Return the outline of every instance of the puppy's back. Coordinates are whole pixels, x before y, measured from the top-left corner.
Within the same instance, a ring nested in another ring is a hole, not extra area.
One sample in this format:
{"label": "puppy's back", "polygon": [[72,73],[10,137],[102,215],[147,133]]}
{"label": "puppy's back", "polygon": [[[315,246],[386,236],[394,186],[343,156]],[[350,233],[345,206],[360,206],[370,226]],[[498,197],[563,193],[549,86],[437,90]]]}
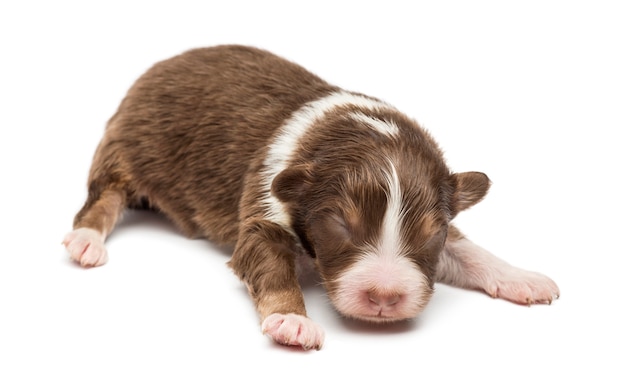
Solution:
{"label": "puppy's back", "polygon": [[90,175],[90,185],[109,183],[114,179],[125,183],[131,202],[146,202],[166,214],[189,236],[204,236],[221,243],[234,243],[237,237],[238,221],[237,212],[246,172],[256,162],[260,161],[273,134],[283,121],[304,104],[336,89],[301,67],[263,50],[238,46],[220,46],[193,50],[154,65],[132,86],[116,113],[109,121],[105,135],[96,153]]}

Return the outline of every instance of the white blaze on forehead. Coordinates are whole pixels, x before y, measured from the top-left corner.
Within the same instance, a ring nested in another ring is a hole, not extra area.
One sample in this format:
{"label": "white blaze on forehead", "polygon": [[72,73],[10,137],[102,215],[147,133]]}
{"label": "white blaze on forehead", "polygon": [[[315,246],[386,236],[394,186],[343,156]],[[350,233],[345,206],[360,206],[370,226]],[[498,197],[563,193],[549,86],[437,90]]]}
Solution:
{"label": "white blaze on forehead", "polygon": [[264,198],[263,202],[267,209],[266,219],[279,224],[284,227],[289,227],[290,219],[282,203],[270,191],[272,182],[279,173],[286,169],[296,150],[300,140],[314,124],[322,119],[330,112],[343,106],[351,105],[364,109],[392,109],[391,106],[381,101],[343,91],[339,91],[308,103],[295,112],[279,129],[278,134],[270,145],[264,162],[263,179]]}
{"label": "white blaze on forehead", "polygon": [[387,195],[387,205],[381,228],[380,237],[377,247],[377,252],[383,257],[389,257],[394,258],[399,257],[403,257],[403,243],[400,230],[402,226],[404,214],[402,203],[403,197],[399,179],[395,167],[391,161],[388,161],[390,169],[385,172],[388,190]]}

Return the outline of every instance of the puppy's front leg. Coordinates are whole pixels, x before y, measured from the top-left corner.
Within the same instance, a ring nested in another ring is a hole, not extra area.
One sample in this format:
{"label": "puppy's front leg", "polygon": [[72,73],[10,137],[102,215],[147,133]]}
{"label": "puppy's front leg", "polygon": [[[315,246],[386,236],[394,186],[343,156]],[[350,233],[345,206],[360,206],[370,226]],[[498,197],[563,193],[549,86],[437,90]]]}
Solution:
{"label": "puppy's front leg", "polygon": [[243,223],[237,245],[229,265],[246,285],[261,318],[263,333],[269,335],[275,342],[286,345],[300,346],[305,349],[320,349],[325,338],[322,328],[307,317],[302,292],[296,275],[295,260],[298,253],[303,251],[292,234],[276,224],[265,220],[251,220]]}
{"label": "puppy's front leg", "polygon": [[548,277],[539,273],[527,271],[513,266],[498,258],[486,250],[473,243],[462,235],[459,230],[451,225],[442,254],[441,253],[437,271],[437,281],[463,288],[483,290],[493,297],[497,297],[521,304],[551,303],[553,299],[558,298],[560,294],[557,285]]}

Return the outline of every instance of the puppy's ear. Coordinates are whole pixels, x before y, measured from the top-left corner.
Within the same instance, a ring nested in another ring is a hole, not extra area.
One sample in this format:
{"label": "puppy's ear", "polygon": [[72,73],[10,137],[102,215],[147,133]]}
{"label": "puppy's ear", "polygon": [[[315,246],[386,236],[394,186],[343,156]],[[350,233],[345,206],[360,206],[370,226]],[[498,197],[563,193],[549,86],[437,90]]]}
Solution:
{"label": "puppy's ear", "polygon": [[271,187],[271,192],[280,200],[284,202],[294,202],[299,200],[309,189],[313,182],[313,176],[312,176],[309,165],[300,165],[286,168],[274,178]]}
{"label": "puppy's ear", "polygon": [[451,178],[454,189],[451,204],[451,209],[454,217],[459,212],[464,210],[474,205],[483,199],[486,195],[491,183],[486,174],[479,172],[465,172],[452,174]]}

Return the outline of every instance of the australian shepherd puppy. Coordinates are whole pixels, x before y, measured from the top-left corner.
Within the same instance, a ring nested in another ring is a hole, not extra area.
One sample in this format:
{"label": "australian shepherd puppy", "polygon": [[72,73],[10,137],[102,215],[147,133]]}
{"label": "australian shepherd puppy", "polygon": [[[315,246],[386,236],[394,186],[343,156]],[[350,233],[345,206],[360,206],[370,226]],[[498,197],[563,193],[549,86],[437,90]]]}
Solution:
{"label": "australian shepherd puppy", "polygon": [[465,238],[450,222],[460,212],[479,202],[487,192],[491,181],[481,172],[451,173],[436,142],[415,121],[383,101],[333,86],[296,64],[259,49],[241,46],[221,46],[193,50],[154,65],[134,84],[109,122],[94,157],[88,180],[88,197],[64,243],[72,259],[84,267],[96,267],[108,262],[105,242],[125,208],[151,208],[170,218],[185,235],[235,246],[229,265],[246,286],[260,316],[262,331],[278,343],[320,349],[324,339],[323,329],[307,317],[295,265],[302,259],[312,261],[335,309],[347,317],[382,323],[417,317],[432,296],[435,281],[482,291],[521,304],[549,303],[560,294],[557,285],[546,276],[513,267]]}

